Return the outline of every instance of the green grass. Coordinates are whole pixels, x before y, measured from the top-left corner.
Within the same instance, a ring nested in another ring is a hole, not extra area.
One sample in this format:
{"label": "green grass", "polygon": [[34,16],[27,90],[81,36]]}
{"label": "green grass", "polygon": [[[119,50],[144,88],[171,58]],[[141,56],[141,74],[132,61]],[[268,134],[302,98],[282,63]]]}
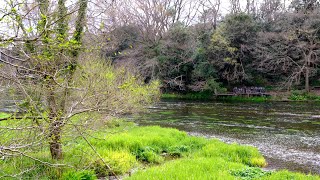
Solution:
{"label": "green grass", "polygon": [[168,162],[161,166],[152,167],[145,170],[141,170],[131,176],[127,179],[138,180],[144,179],[155,180],[168,180],[172,179],[177,180],[177,179],[181,180],[194,179],[194,180],[201,179],[205,180],[206,179],[219,179],[223,180],[234,179],[236,178],[228,171],[235,170],[239,170],[246,167],[245,165],[238,163],[234,163],[226,161],[220,158],[205,158],[195,158],[181,159],[174,161]]}
{"label": "green grass", "polygon": [[2,112],[0,112],[0,119],[8,118],[12,115],[7,113]]}
{"label": "green grass", "polygon": [[179,131],[175,129],[167,128],[163,128],[156,126],[150,127],[131,127],[128,131],[112,135],[108,135],[96,133],[100,137],[104,137],[108,139],[107,141],[92,140],[91,143],[96,147],[102,149],[110,149],[116,151],[122,150],[126,150],[130,152],[136,156],[138,160],[144,161],[150,163],[157,163],[157,156],[164,155],[169,156],[180,157],[185,156],[198,149],[199,149],[205,145],[207,141],[206,139],[189,136],[184,132]]}
{"label": "green grass", "polygon": [[320,176],[305,175],[305,174],[300,173],[296,173],[290,172],[286,170],[284,170],[280,171],[274,172],[267,176],[262,179],[269,180],[283,180],[281,179],[290,180],[319,180],[320,178]]}
{"label": "green grass", "polygon": [[235,162],[243,164],[254,167],[263,167],[267,165],[265,160],[262,155],[261,155],[257,149],[250,146],[241,146],[237,144],[226,144],[220,141],[216,140],[212,140],[198,152],[195,155],[198,157],[203,157],[212,158],[214,157],[218,158],[222,158],[226,160],[231,162]]}
{"label": "green grass", "polygon": [[[100,155],[99,158],[83,139],[79,137],[73,138],[68,138],[64,142],[64,159],[58,162],[51,159],[48,149],[43,148],[27,155],[35,157],[42,161],[54,163],[66,164],[70,166],[56,167],[49,167],[26,157],[7,158],[0,161],[0,177],[6,174],[16,174],[31,168],[16,178],[27,179],[96,179],[100,177],[105,177],[116,174],[124,179],[204,179],[260,179],[302,179],[319,179],[319,176],[310,176],[286,171],[274,172],[266,172],[259,168],[266,165],[265,160],[255,147],[247,146],[243,146],[236,144],[227,144],[215,139],[208,139],[200,137],[189,136],[187,133],[170,128],[162,128],[158,126],[140,127],[121,121],[113,121],[107,123],[104,127],[109,129],[102,129],[98,131],[91,131],[87,139]],[[107,169],[106,162],[111,169]],[[130,177],[125,175],[132,173]],[[7,175],[5,178],[11,179]]]}

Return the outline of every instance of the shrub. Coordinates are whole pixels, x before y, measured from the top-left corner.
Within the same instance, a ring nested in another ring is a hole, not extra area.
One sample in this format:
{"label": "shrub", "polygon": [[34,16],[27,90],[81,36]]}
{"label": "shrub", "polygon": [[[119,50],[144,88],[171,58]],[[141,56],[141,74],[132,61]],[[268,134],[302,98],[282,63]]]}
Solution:
{"label": "shrub", "polygon": [[206,82],[206,84],[204,88],[205,90],[216,93],[223,93],[227,92],[227,89],[222,87],[221,83],[218,83],[215,79],[211,78],[212,79],[208,79]]}
{"label": "shrub", "polygon": [[272,172],[267,172],[262,170],[259,168],[247,168],[243,169],[234,171],[231,171],[231,174],[236,177],[238,177],[244,180],[248,180],[260,178],[264,176],[272,174],[270,173]]}
{"label": "shrub", "polygon": [[308,100],[307,93],[308,92],[302,91],[292,91],[290,96],[289,97],[290,100],[299,101],[303,101]]}

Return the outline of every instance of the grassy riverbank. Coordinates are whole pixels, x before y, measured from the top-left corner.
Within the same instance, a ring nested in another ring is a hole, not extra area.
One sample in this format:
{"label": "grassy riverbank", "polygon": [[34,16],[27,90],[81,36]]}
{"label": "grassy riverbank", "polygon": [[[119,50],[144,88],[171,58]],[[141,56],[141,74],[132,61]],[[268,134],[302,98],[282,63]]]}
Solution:
{"label": "grassy riverbank", "polygon": [[163,99],[171,99],[192,100],[214,100],[226,102],[266,102],[270,101],[275,102],[281,101],[300,102],[320,102],[320,92],[316,91],[312,91],[308,93],[304,91],[299,91],[295,90],[297,91],[282,92],[278,92],[276,91],[270,92],[271,96],[249,96],[251,97],[245,96],[216,96],[212,93],[208,92],[196,92],[183,94],[177,93],[165,93],[161,95],[162,100]]}
{"label": "grassy riverbank", "polygon": [[[0,160],[0,175],[1,179],[79,179],[95,179],[110,176],[116,176],[122,179],[184,179],[284,179],[320,179],[320,177],[285,171],[269,172],[260,169],[268,164],[256,148],[249,146],[243,146],[236,144],[227,144],[215,139],[208,139],[190,136],[186,133],[170,128],[162,128],[157,126],[145,127],[139,127],[133,124],[118,120],[113,120],[105,124],[104,127],[96,131],[91,131],[87,132],[86,138],[79,136],[70,138],[64,142],[64,159],[60,161],[52,161],[48,149],[40,149],[35,152],[31,152],[15,158],[5,158]],[[51,167],[42,163],[49,162]]]}
{"label": "grassy riverbank", "polygon": [[191,93],[182,94],[178,93],[163,93],[161,96],[162,99],[174,99],[191,100],[210,100],[214,98],[213,94],[209,92],[195,92]]}
{"label": "grassy riverbank", "polygon": [[236,96],[232,96],[218,97],[213,94],[214,93],[204,92],[200,92],[198,93],[189,93],[185,94],[173,93],[165,93],[161,95],[161,98],[164,99],[172,99],[191,100],[214,100],[228,102],[263,102],[270,101],[273,99],[270,97],[254,97]]}

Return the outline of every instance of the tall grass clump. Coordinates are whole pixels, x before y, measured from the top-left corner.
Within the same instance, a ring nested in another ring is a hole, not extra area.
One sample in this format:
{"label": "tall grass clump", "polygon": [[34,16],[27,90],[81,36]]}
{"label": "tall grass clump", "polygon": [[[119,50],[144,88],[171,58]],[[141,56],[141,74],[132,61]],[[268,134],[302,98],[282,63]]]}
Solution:
{"label": "tall grass clump", "polygon": [[158,126],[153,126],[149,127],[134,127],[125,132],[123,132],[109,136],[105,134],[106,141],[100,141],[92,140],[92,144],[97,147],[101,149],[122,150],[127,150],[135,155],[139,161],[140,160],[151,163],[158,163],[163,161],[160,155],[164,156],[181,157],[186,155],[197,149],[198,149],[205,145],[206,141],[204,138],[200,138],[192,137],[188,136],[187,133],[179,131],[175,129],[167,128],[162,128]]}
{"label": "tall grass clump", "polygon": [[212,140],[209,144],[203,147],[196,155],[196,156],[213,158],[211,157],[217,157],[226,159],[227,161],[236,162],[244,164],[255,167],[265,167],[267,164],[264,158],[259,152],[256,148],[250,146],[246,146],[235,144],[226,144],[220,141],[216,140]]}

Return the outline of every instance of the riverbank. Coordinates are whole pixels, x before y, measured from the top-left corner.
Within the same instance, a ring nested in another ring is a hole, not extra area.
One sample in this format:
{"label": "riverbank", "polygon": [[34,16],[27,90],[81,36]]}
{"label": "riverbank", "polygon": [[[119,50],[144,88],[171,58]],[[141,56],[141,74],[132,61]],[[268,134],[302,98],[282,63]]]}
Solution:
{"label": "riverbank", "polygon": [[161,96],[162,99],[169,99],[192,100],[211,100],[227,102],[320,102],[320,93],[317,89],[317,91],[314,90],[307,93],[304,91],[273,91],[269,92],[269,96],[253,96],[235,95],[233,96],[230,92],[229,94],[231,95],[227,96],[215,95],[214,93],[208,92],[201,92],[179,93],[163,93]]}
{"label": "riverbank", "polygon": [[[48,149],[42,149],[24,156],[15,158],[5,158],[0,161],[0,177],[9,179],[12,174],[17,178],[34,179],[94,179],[111,176],[121,179],[211,179],[214,178],[220,179],[320,179],[319,176],[308,175],[286,171],[266,171],[260,168],[267,166],[267,162],[257,149],[251,146],[243,146],[236,144],[227,144],[215,139],[209,139],[191,136],[184,132],[169,128],[162,128],[158,126],[151,126],[143,127],[137,126],[132,123],[119,120],[113,120],[107,122],[104,127],[98,130],[88,132],[86,139],[79,137],[66,140],[63,144],[65,153],[63,161],[52,161]],[[44,165],[42,162],[49,162],[52,166]],[[56,164],[65,164],[57,167]]]}
{"label": "riverbank", "polygon": [[199,100],[206,101],[211,100],[209,101],[215,100],[215,101],[234,102],[265,102],[270,101],[273,99],[271,97],[263,96],[256,96],[252,97],[242,96],[217,96],[211,93],[207,92],[200,92],[196,93],[188,93],[184,94],[174,93],[165,93],[161,95],[161,98],[170,100],[168,99],[175,100],[173,99],[184,100]]}

